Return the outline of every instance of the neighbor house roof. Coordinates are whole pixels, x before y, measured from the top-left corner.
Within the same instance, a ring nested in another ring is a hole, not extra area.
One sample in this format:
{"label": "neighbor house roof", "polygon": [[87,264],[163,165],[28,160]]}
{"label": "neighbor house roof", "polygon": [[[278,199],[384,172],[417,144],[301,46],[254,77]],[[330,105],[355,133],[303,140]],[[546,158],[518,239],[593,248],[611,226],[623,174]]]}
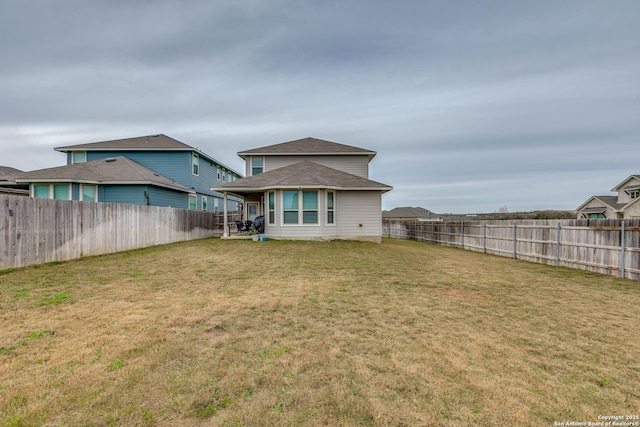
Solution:
{"label": "neighbor house roof", "polygon": [[263,147],[239,152],[238,155],[244,159],[247,155],[341,155],[368,155],[370,160],[376,155],[375,151],[368,150],[311,137],[305,138]]}
{"label": "neighbor house roof", "polygon": [[633,178],[640,180],[640,174],[633,174],[635,175],[631,175],[628,177],[623,181],[614,187],[611,191],[618,192],[627,182]]}
{"label": "neighbor house roof", "polygon": [[418,207],[398,207],[388,211],[383,211],[383,217],[400,218],[420,218],[432,216],[436,216],[438,215],[424,208]]}
{"label": "neighbor house roof", "polygon": [[19,178],[18,182],[30,183],[45,182],[72,182],[98,184],[124,184],[153,185],[191,193],[191,190],[169,178],[141,165],[136,162],[125,157],[113,157],[105,159],[51,168],[43,169],[25,173]]}
{"label": "neighbor house roof", "polygon": [[4,166],[0,166],[0,183],[10,184],[14,184],[17,177],[21,176],[24,172],[18,169],[12,167]]}
{"label": "neighbor house roof", "polygon": [[[594,200],[598,200],[604,204],[616,210],[620,210],[626,206],[626,203],[618,203],[618,196],[593,196],[575,210],[578,211],[584,212],[584,207]],[[595,208],[595,206],[589,206],[589,208]]]}
{"label": "neighbor house roof", "polygon": [[304,161],[256,175],[234,181],[213,188],[211,190],[243,193],[278,188],[286,188],[297,189],[301,187],[310,188],[328,188],[340,190],[370,190],[389,191],[393,188],[387,185],[312,162]]}
{"label": "neighbor house roof", "polygon": [[98,151],[102,152],[107,151],[190,151],[195,152],[204,157],[241,176],[241,174],[212,157],[196,148],[181,142],[164,134],[151,135],[121,139],[58,147],[55,148],[56,151],[64,152],[83,151]]}
{"label": "neighbor house roof", "polygon": [[94,151],[117,150],[123,151],[132,150],[136,151],[143,150],[162,151],[166,150],[171,151],[183,151],[196,150],[190,146],[163,134],[157,135],[153,135],[113,140],[66,146],[60,147],[56,147],[55,150],[63,152],[72,151]]}

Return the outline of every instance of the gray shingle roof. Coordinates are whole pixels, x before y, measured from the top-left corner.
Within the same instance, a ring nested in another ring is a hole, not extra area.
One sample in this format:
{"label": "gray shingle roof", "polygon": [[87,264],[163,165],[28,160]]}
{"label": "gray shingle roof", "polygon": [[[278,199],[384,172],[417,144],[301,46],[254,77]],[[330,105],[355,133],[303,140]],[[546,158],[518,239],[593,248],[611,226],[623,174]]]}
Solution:
{"label": "gray shingle roof", "polygon": [[424,208],[418,207],[398,207],[388,211],[383,211],[383,217],[400,218],[419,218],[433,216],[438,216],[430,211]]}
{"label": "gray shingle roof", "polygon": [[15,179],[23,174],[24,172],[18,169],[10,167],[4,166],[0,166],[0,182],[4,181],[5,182],[15,182]]}
{"label": "gray shingle roof", "polygon": [[368,155],[371,160],[377,153],[373,151],[310,137],[305,138],[263,147],[239,152],[238,155],[243,158],[248,155],[347,155]]}
{"label": "gray shingle roof", "polygon": [[611,207],[615,208],[617,210],[621,209],[628,204],[626,203],[618,203],[618,196],[593,196],[597,199],[610,206]]}
{"label": "gray shingle roof", "polygon": [[150,184],[182,191],[189,192],[188,188],[134,161],[124,157],[111,158],[44,169],[24,173],[17,182],[78,182],[100,184]]}
{"label": "gray shingle roof", "polygon": [[393,188],[384,184],[308,161],[304,161],[287,166],[218,186],[212,189],[217,191],[248,192],[279,188],[296,188],[300,187],[313,188],[331,188],[341,190],[372,190],[389,191]]}
{"label": "gray shingle roof", "polygon": [[75,145],[60,147],[56,147],[55,150],[64,152],[69,151],[90,151],[94,150],[98,151],[113,150],[177,150],[181,151],[188,150],[195,150],[190,146],[163,134],[158,135],[154,135],[129,138],[97,142]]}

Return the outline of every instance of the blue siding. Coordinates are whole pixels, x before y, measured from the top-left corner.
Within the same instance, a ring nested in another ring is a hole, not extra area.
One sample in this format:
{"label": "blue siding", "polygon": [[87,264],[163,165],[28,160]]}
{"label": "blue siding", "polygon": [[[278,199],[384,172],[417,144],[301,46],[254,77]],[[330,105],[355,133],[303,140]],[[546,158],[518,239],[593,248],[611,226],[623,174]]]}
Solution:
{"label": "blue siding", "polygon": [[188,194],[158,187],[142,185],[101,185],[99,188],[99,201],[103,202],[133,204],[144,205],[148,203],[153,206],[171,207],[188,209]]}
{"label": "blue siding", "polygon": [[[87,151],[87,161],[99,160],[104,158],[122,156],[130,159],[171,179],[180,184],[194,190],[197,194],[197,209],[201,209],[202,196],[206,195],[208,199],[207,210],[213,212],[213,197],[224,198],[222,193],[211,191],[211,187],[224,183],[217,179],[218,164],[204,156],[200,156],[199,165],[199,175],[192,175],[192,151],[103,151],[99,152]],[[229,195],[229,210],[237,209],[241,199]],[[220,202],[220,211],[222,211],[222,202]],[[185,205],[188,209],[188,200]],[[221,170],[225,168],[220,166]]]}

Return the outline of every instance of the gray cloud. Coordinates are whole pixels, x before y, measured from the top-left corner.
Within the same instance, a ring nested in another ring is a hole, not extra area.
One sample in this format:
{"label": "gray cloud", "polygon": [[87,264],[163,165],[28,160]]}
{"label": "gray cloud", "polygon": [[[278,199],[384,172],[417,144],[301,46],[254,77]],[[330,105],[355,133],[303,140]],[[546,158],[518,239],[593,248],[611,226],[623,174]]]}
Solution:
{"label": "gray cloud", "polygon": [[27,0],[3,4],[0,26],[0,163],[28,170],[64,163],[55,146],[158,133],[165,133],[199,148],[241,171],[242,165],[236,151],[312,135],[379,151],[371,166],[371,178],[395,186],[384,198],[384,208],[418,204],[437,212],[491,212],[506,205],[510,210],[573,209],[593,194],[606,192],[629,174],[640,173],[635,160],[640,132],[640,28],[636,24],[640,4],[634,1],[509,2],[505,1],[402,2],[362,1],[301,2],[288,0],[231,2],[215,1],[61,1]]}

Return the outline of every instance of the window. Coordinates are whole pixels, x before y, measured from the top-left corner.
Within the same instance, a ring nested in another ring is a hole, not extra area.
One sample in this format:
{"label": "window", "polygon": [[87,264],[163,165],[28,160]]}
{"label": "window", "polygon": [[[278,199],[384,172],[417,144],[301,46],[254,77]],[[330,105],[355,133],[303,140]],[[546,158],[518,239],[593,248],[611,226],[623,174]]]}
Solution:
{"label": "window", "polygon": [[589,219],[606,219],[604,214],[600,213],[590,213],[589,215]]}
{"label": "window", "polygon": [[217,167],[217,180],[220,181],[221,179],[221,168],[219,167]]}
{"label": "window", "polygon": [[97,200],[97,186],[93,185],[89,185],[81,184],[80,195],[80,199],[81,201],[90,202],[96,202]]}
{"label": "window", "polygon": [[318,224],[318,195],[317,191],[303,191],[303,224]]}
{"label": "window", "polygon": [[199,155],[195,153],[192,153],[192,174],[195,175],[199,175]]}
{"label": "window", "polygon": [[59,200],[69,200],[70,198],[69,184],[53,184],[53,198]]}
{"label": "window", "polygon": [[640,197],[640,190],[635,190],[630,192],[631,199],[635,199]]}
{"label": "window", "polygon": [[255,175],[263,173],[264,165],[264,158],[262,157],[252,157],[252,175]]}
{"label": "window", "polygon": [[335,193],[332,191],[328,191],[327,194],[327,224],[335,224],[335,221],[334,216],[335,210],[334,203]]}
{"label": "window", "polygon": [[298,224],[298,191],[283,191],[283,224]]}
{"label": "window", "polygon": [[269,192],[268,195],[268,224],[275,224],[275,192]]}
{"label": "window", "polygon": [[213,202],[213,212],[219,212],[219,205],[220,199],[216,197],[214,197]]}
{"label": "window", "polygon": [[74,164],[79,163],[83,163],[87,161],[86,151],[76,151],[72,152],[72,163]]}
{"label": "window", "polygon": [[226,182],[227,178],[227,171],[223,170],[222,173],[222,181],[225,182]]}
{"label": "window", "polygon": [[206,196],[202,196],[201,203],[201,210],[203,211],[207,211],[207,198]]}
{"label": "window", "polygon": [[283,191],[283,224],[300,224],[300,219],[302,219],[302,224],[318,224],[318,191]]}
{"label": "window", "polygon": [[197,196],[194,194],[189,194],[189,205],[188,209],[191,210],[196,210],[197,200]]}
{"label": "window", "polygon": [[48,184],[46,185],[38,184],[34,184],[33,189],[33,197],[36,198],[41,198],[48,199],[49,197],[49,190],[50,186]]}

